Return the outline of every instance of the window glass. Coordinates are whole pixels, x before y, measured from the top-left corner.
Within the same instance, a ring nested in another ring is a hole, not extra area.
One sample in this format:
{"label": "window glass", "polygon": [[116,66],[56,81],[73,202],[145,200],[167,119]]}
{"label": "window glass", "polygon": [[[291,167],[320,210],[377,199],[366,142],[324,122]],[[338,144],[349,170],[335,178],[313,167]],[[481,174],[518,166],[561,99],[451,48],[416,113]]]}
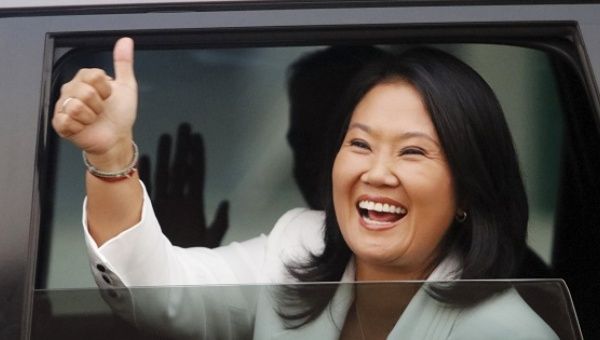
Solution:
{"label": "window glass", "polygon": [[[440,284],[415,281],[389,282],[326,283],[293,285],[219,285],[104,289],[92,288],[85,289],[39,290],[34,293],[31,339],[47,339],[49,334],[58,339],[171,339],[208,338],[213,339],[232,338],[236,339],[267,338],[274,334],[281,339],[295,338],[300,339],[316,337],[334,339],[345,321],[356,326],[351,331],[363,335],[362,339],[381,338],[381,329],[387,329],[391,339],[403,338],[408,334],[413,338],[428,338],[434,331],[463,339],[476,337],[484,332],[487,337],[500,338],[517,333],[527,338],[550,339],[582,339],[573,308],[564,280],[552,280],[488,281],[461,281],[453,286],[453,292],[462,292],[463,303],[476,296],[496,295],[482,303],[450,307],[437,301],[435,292],[441,293],[449,287]],[[332,294],[336,306],[320,314],[315,321],[294,329],[284,329],[283,317],[291,325],[299,325],[302,318],[293,318],[299,307],[309,306],[310,300],[300,298],[295,305],[284,299],[268,299],[274,296],[288,296],[292,292],[309,292],[324,297]],[[352,296],[357,292],[370,301],[376,301],[378,308],[370,308],[366,314],[352,302]],[[485,330],[481,329],[482,320],[494,319],[502,315],[501,322],[485,323]],[[400,302],[405,295],[414,296],[408,307]],[[120,306],[119,310],[111,310],[109,304]]]}
{"label": "window glass", "polygon": [[[214,221],[220,204],[225,200],[229,203],[228,227],[221,244],[250,238],[269,231],[279,217],[288,209],[307,205],[293,175],[293,154],[286,137],[290,123],[290,105],[286,88],[290,65],[306,54],[326,48],[317,46],[223,49],[136,50],[136,67],[140,96],[138,117],[134,133],[142,154],[148,155],[153,175],[157,161],[157,150],[161,134],[171,134],[174,143],[181,123],[188,123],[193,133],[200,133],[204,142],[204,188],[202,198],[191,203],[188,207],[196,212],[194,218],[209,225]],[[438,46],[458,56],[477,70],[491,85],[504,108],[517,148],[530,204],[529,242],[540,256],[549,263],[554,213],[558,184],[560,147],[562,135],[561,109],[550,61],[543,52],[514,46],[455,44]],[[55,190],[53,194],[52,221],[43,221],[49,229],[48,239],[42,241],[48,245],[49,256],[45,288],[70,288],[94,286],[89,270],[83,238],[81,215],[84,192],[84,170],[80,152],[66,142],[57,141],[56,148]],[[54,71],[55,82],[59,84],[70,79],[80,67],[100,67],[111,70],[111,52],[76,51],[63,58]],[[380,46],[385,49],[396,50],[405,46]]]}

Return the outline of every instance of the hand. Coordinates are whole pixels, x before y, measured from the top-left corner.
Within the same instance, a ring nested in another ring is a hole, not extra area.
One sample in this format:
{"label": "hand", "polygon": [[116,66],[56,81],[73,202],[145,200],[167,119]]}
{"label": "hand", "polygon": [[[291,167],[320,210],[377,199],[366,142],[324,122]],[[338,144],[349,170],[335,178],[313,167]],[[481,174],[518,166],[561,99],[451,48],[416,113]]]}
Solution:
{"label": "hand", "polygon": [[183,247],[200,246],[212,248],[219,246],[224,235],[228,228],[228,201],[222,201],[219,205],[213,222],[207,226],[204,208],[204,199],[205,156],[203,141],[200,134],[191,132],[190,124],[180,124],[178,131],[173,162],[170,167],[171,137],[165,134],[160,137],[157,153],[157,160],[154,176],[155,189],[151,183],[151,165],[147,156],[142,156],[139,163],[139,174],[152,198],[154,208],[164,234],[168,237],[172,244]]}
{"label": "hand", "polygon": [[132,158],[131,152],[132,129],[136,116],[138,95],[137,90],[137,84],[133,68],[134,44],[130,38],[121,38],[115,45],[113,54],[115,75],[114,80],[101,69],[81,69],[72,80],[62,86],[60,96],[56,103],[52,123],[55,130],[62,137],[70,141],[88,154],[88,159],[99,169],[107,171],[122,169]]}

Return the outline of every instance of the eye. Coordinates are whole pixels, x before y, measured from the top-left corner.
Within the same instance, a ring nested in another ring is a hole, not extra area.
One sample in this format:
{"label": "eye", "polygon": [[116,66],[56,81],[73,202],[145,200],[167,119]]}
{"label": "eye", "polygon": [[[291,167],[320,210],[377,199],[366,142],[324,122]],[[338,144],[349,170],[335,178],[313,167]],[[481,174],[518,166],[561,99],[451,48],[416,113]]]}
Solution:
{"label": "eye", "polygon": [[423,156],[427,154],[426,153],[425,150],[419,147],[405,147],[407,148],[403,148],[400,152],[400,156],[411,155],[419,155]]}
{"label": "eye", "polygon": [[353,147],[359,148],[361,149],[370,150],[370,146],[366,141],[359,139],[352,139],[349,144]]}

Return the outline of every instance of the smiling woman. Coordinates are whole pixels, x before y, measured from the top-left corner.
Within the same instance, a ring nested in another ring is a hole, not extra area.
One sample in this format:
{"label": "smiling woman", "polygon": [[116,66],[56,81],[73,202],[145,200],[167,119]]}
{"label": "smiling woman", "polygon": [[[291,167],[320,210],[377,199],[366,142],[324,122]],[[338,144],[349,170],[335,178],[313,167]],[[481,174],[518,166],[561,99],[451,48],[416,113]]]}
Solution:
{"label": "smiling woman", "polygon": [[[115,78],[111,78],[99,69],[83,69],[63,87],[56,103],[53,125],[57,132],[83,150],[88,170],[86,179],[87,197],[84,220],[86,239],[96,280],[99,287],[260,283],[291,283],[321,281],[390,280],[424,279],[431,280],[452,280],[464,278],[506,278],[515,274],[525,243],[527,205],[514,149],[501,109],[492,91],[476,72],[450,55],[431,49],[413,49],[398,55],[380,55],[352,81],[337,120],[345,122],[335,127],[341,137],[330,155],[325,212],[295,209],[282,216],[269,235],[211,250],[198,248],[183,249],[176,247],[162,234],[147,193],[134,168],[138,155],[132,131],[137,111],[137,81],[133,71],[133,41],[121,38],[114,48]],[[428,338],[419,328],[411,329],[409,319],[422,314],[428,325],[427,332],[463,338],[466,333],[471,337],[556,338],[555,334],[527,305],[512,288],[475,296],[460,306],[449,296],[430,296],[419,289],[398,298],[384,325],[377,326],[377,336]],[[254,329],[255,338],[269,338],[278,327],[296,328],[327,317],[323,312],[343,291],[331,290],[329,296],[306,300],[313,301],[298,313],[277,313],[285,320],[300,321],[293,324],[257,323]],[[343,328],[332,325],[336,337],[346,338],[363,332],[358,311],[375,308],[377,300],[367,299],[357,289],[352,305],[342,312]],[[500,309],[515,321],[487,328],[484,333],[472,334],[472,325],[493,316]],[[257,315],[275,311],[259,301],[255,307]],[[168,315],[173,318],[175,306],[167,305]],[[476,312],[460,314],[465,305]],[[306,292],[299,288],[295,297],[303,298]],[[437,304],[442,299],[449,305]]]}
{"label": "smiling woman", "polygon": [[[346,278],[350,269],[354,280],[424,280],[487,279],[515,277],[524,251],[528,208],[515,150],[502,110],[492,90],[474,70],[455,58],[438,50],[420,48],[407,51],[397,56],[382,57],[366,67],[355,77],[340,107],[340,115],[346,121],[341,127],[340,140],[332,151],[329,202],[326,207],[324,249],[311,255],[310,261],[288,265],[289,272],[300,281],[337,281]],[[288,313],[289,320],[301,324],[320,314],[326,306],[300,287],[296,293],[308,302],[302,313]],[[471,292],[465,300],[450,289],[436,295],[436,299],[456,304],[475,305],[499,291]],[[359,289],[351,310],[378,305],[370,299],[361,298]],[[343,334],[354,327],[356,313],[349,313],[344,325]],[[415,302],[396,305],[399,314]],[[520,315],[526,320],[537,319],[535,312]],[[388,324],[386,335],[395,324]],[[326,299],[335,299],[335,291]],[[502,334],[503,330],[495,329],[495,333]],[[538,329],[542,334],[548,330]]]}

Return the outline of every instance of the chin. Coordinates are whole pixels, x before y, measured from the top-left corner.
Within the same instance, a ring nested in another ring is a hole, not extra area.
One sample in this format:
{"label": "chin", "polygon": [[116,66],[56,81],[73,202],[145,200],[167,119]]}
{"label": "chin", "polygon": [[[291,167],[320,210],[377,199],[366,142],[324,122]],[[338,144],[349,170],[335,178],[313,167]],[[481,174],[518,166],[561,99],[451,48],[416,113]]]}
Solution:
{"label": "chin", "polygon": [[396,250],[394,253],[388,251],[382,250],[382,246],[371,245],[367,247],[361,247],[355,252],[355,256],[366,262],[373,264],[380,265],[388,265],[393,266],[396,261],[401,257]]}

